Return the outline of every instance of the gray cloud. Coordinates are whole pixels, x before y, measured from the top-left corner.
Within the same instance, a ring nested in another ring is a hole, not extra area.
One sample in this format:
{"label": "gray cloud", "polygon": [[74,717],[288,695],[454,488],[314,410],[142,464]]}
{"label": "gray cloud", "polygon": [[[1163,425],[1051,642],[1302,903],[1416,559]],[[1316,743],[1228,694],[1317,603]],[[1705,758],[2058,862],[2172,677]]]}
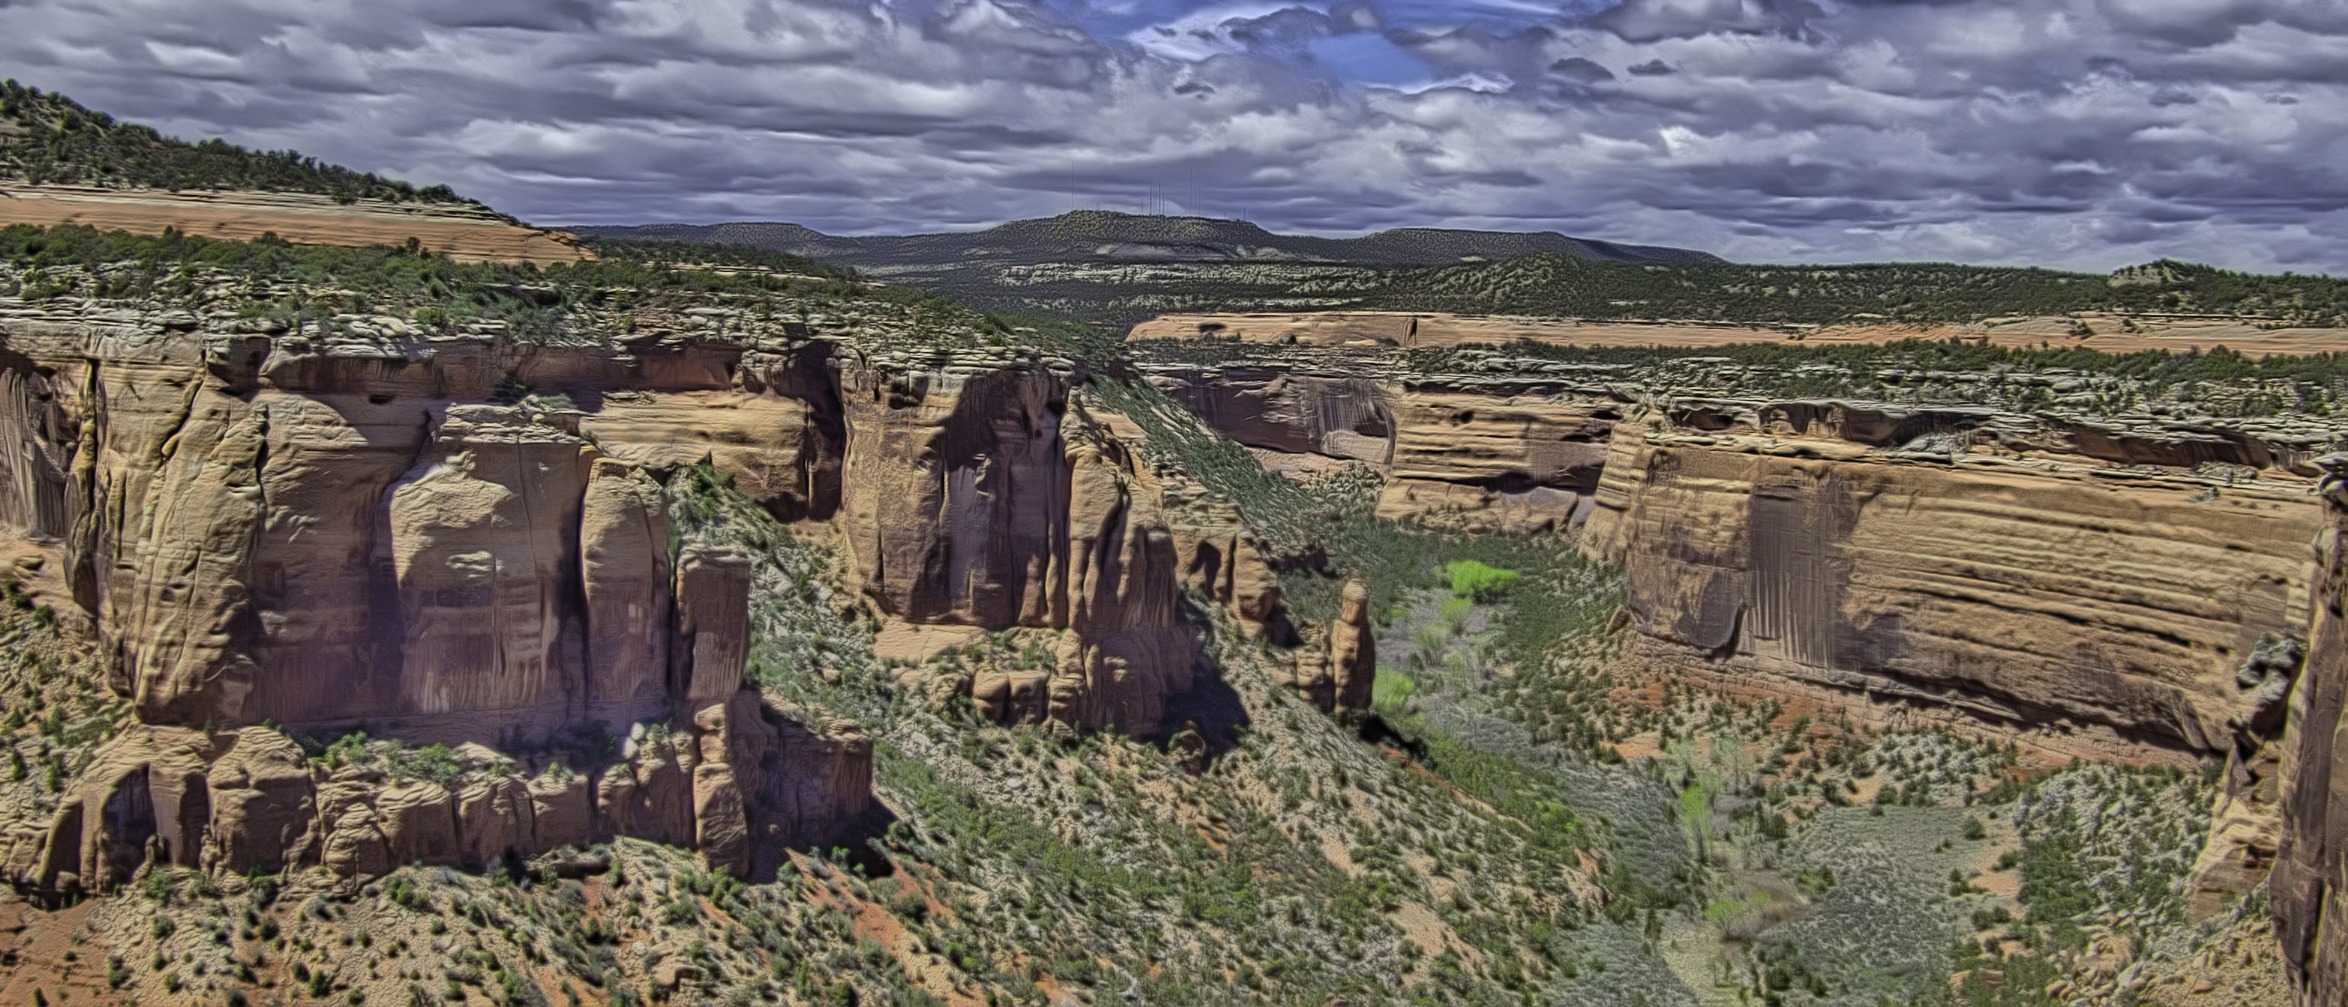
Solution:
{"label": "gray cloud", "polygon": [[0,59],[17,77],[187,137],[219,136],[452,186],[528,218],[548,222],[785,219],[848,233],[971,226],[1091,205],[1136,209],[1153,193],[1188,211],[1338,233],[1405,224],[1558,228],[1595,237],[1694,246],[1753,260],[1947,259],[2106,268],[2167,254],[2249,268],[2348,269],[2348,7],[2288,0],[1622,0],[1527,16],[1522,4],[1322,3],[1203,6],[1149,20],[1127,4],[970,0],[433,0],[397,5],[344,0],[121,0],[0,2]]}

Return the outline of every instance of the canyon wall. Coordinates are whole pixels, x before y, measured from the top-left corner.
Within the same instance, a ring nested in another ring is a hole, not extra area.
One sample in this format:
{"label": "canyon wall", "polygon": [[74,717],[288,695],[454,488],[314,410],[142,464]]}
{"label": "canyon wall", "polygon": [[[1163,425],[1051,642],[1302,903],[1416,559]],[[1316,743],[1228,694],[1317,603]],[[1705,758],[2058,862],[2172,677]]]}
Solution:
{"label": "canyon wall", "polygon": [[[705,464],[780,519],[835,523],[865,595],[886,618],[917,624],[1057,631],[1063,652],[1049,716],[1079,728],[1154,732],[1167,697],[1187,687],[1195,644],[1173,616],[1180,572],[1153,481],[1122,444],[1068,402],[1074,367],[1022,353],[875,358],[843,334],[734,318],[645,326],[621,346],[548,346],[418,332],[397,319],[352,317],[304,334],[263,330],[260,321],[94,304],[0,307],[0,522],[47,552],[138,726],[106,744],[53,819],[0,841],[0,867],[25,887],[52,893],[117,885],[148,858],[238,873],[314,864],[361,876],[415,860],[473,865],[619,834],[684,844],[737,871],[792,837],[816,841],[856,822],[869,806],[870,746],[854,724],[800,724],[744,680],[753,557],[695,537],[672,521],[668,482],[679,467]],[[294,742],[356,732],[399,743],[327,757]],[[427,745],[451,746],[423,770],[412,753]]]}
{"label": "canyon wall", "polygon": [[1714,673],[1960,709],[2048,750],[2119,755],[2137,746],[2226,754],[2241,736],[2275,720],[2306,635],[2311,603],[2307,546],[2318,524],[2300,449],[2264,443],[2213,477],[2201,445],[2151,436],[2098,434],[2118,452],[2157,461],[2112,465],[2081,450],[2075,433],[1972,410],[1906,412],[1819,402],[1659,411],[1617,428],[1584,547],[1625,569],[1631,620],[1659,654],[1676,653]]}
{"label": "canyon wall", "polygon": [[1376,367],[1315,369],[1231,364],[1213,367],[1155,367],[1150,380],[1231,438],[1274,459],[1307,470],[1322,459],[1369,464],[1388,478],[1378,505],[1382,517],[1445,520],[1474,527],[1519,531],[1561,529],[1586,510],[1606,458],[1608,436],[1626,403],[1603,387],[1571,387],[1540,380],[1407,376]]}
{"label": "canyon wall", "polygon": [[2314,492],[2338,434],[2323,417],[2211,419],[2180,415],[2019,414],[1981,406],[1932,407],[1684,396],[1626,386],[1595,369],[1538,361],[1505,373],[1421,374],[1391,354],[1282,351],[1277,363],[1151,364],[1152,380],[1277,469],[1300,476],[1349,462],[1374,466],[1388,481],[1380,512],[1487,529],[1581,528],[1580,547],[1625,572],[1628,661],[1740,695],[1793,699],[1879,727],[1946,726],[2055,758],[2104,758],[2187,766],[2204,758],[2224,762],[2209,839],[2190,875],[2187,912],[2210,917],[2271,880],[2280,931],[2307,1004],[2348,997],[2348,924],[2338,895],[2348,883],[2348,765],[2343,759],[2339,528],[2348,505]]}
{"label": "canyon wall", "polygon": [[[839,369],[849,433],[840,521],[866,592],[891,617],[926,625],[1058,631],[1053,664],[1034,684],[1045,701],[1041,717],[1087,730],[1155,733],[1167,699],[1190,687],[1196,644],[1174,616],[1181,577],[1174,540],[1162,513],[1162,490],[1131,450],[1069,399],[1074,373],[1069,365],[1016,371],[949,368],[885,369],[858,363]],[[991,689],[980,704],[1000,718],[1013,713]]]}
{"label": "canyon wall", "polygon": [[2285,962],[2305,1007],[2348,1002],[2348,717],[2348,622],[2343,619],[2343,603],[2348,600],[2348,551],[2342,548],[2348,527],[2348,456],[2330,455],[2321,460],[2326,471],[2322,496],[2324,522],[2319,544],[2314,624],[2307,667],[2289,701],[2290,732],[2283,745],[2280,851],[2272,876],[2270,893]]}
{"label": "canyon wall", "polygon": [[2306,641],[2312,605],[2308,545],[2321,520],[2310,489],[2328,429],[2314,423],[2060,419],[1972,407],[1908,407],[1825,401],[1658,399],[1588,375],[1411,373],[1387,355],[1302,355],[1292,362],[1152,365],[1151,379],[1216,427],[1291,473],[1333,463],[1367,463],[1387,478],[1382,513],[1518,531],[1584,525],[1582,548],[1624,569],[1637,655],[1748,693],[1793,692],[1850,708],[1865,720],[1947,714],[2056,754],[2166,759],[2236,758],[2243,785],[2272,795],[2275,753],[2268,748]]}

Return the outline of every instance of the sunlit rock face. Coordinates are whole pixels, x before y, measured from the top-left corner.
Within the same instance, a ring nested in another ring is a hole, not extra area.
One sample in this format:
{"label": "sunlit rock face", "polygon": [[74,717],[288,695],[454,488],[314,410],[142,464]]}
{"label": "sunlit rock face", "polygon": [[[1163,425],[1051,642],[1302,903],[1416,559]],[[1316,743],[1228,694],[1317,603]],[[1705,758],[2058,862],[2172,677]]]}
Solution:
{"label": "sunlit rock face", "polygon": [[[665,482],[681,467],[706,464],[781,520],[834,522],[863,592],[887,618],[915,624],[1053,630],[1060,641],[1041,713],[1075,728],[1155,732],[1167,698],[1188,687],[1197,644],[1174,617],[1181,572],[1154,480],[1128,448],[1068,402],[1075,368],[1029,356],[904,363],[874,360],[785,325],[720,342],[652,332],[627,345],[558,347],[353,327],[329,338],[114,311],[24,311],[0,324],[0,524],[51,553],[140,726],[108,743],[45,832],[7,839],[7,870],[22,885],[52,893],[117,885],[149,859],[232,872],[314,865],[361,877],[414,861],[468,865],[623,834],[694,846],[720,866],[748,871],[785,841],[822,841],[870,810],[871,744],[853,722],[794,722],[745,682],[753,556],[688,540],[673,523]],[[466,772],[449,784],[364,759],[340,763],[294,743],[361,730],[411,746],[443,744]],[[609,738],[601,755],[558,754],[586,735]]]}

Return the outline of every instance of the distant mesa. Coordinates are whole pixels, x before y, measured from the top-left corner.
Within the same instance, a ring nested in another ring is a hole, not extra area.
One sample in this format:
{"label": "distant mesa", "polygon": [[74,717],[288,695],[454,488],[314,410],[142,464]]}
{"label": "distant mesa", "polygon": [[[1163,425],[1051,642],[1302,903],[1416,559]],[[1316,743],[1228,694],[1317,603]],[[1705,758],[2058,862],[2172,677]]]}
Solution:
{"label": "distant mesa", "polygon": [[1599,241],[1551,232],[1516,232],[1429,228],[1394,229],[1352,238],[1278,234],[1246,221],[1199,217],[1143,215],[1084,209],[1045,219],[1020,220],[977,231],[854,237],[830,235],[797,224],[773,222],[615,226],[579,225],[567,229],[587,237],[740,245],[776,250],[863,269],[913,268],[983,261],[990,265],[1109,262],[1250,263],[1334,264],[1360,266],[1424,266],[1543,253],[1627,263],[1718,262],[1718,257],[1694,250]]}

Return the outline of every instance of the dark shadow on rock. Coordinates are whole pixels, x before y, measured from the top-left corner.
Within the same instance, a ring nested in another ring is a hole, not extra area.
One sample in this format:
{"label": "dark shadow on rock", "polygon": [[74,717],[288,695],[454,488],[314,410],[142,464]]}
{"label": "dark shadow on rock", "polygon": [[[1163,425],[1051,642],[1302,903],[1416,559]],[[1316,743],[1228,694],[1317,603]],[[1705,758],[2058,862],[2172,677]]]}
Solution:
{"label": "dark shadow on rock", "polygon": [[764,884],[775,881],[789,861],[788,854],[794,850],[815,855],[834,865],[858,869],[867,878],[889,877],[895,873],[894,864],[882,849],[890,828],[899,818],[879,800],[873,800],[862,815],[816,832],[799,835],[787,835],[781,841],[756,844],[747,883]]}
{"label": "dark shadow on rock", "polygon": [[1189,724],[1194,724],[1198,733],[1206,741],[1206,755],[1210,760],[1235,747],[1238,740],[1238,728],[1250,725],[1252,721],[1243,700],[1210,657],[1202,649],[1193,656],[1193,684],[1191,689],[1167,700],[1158,739],[1162,740]]}
{"label": "dark shadow on rock", "polygon": [[1362,717],[1357,728],[1357,734],[1362,740],[1406,754],[1415,761],[1424,761],[1427,753],[1424,743],[1406,736],[1397,731],[1378,713],[1367,713]]}

